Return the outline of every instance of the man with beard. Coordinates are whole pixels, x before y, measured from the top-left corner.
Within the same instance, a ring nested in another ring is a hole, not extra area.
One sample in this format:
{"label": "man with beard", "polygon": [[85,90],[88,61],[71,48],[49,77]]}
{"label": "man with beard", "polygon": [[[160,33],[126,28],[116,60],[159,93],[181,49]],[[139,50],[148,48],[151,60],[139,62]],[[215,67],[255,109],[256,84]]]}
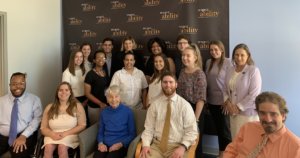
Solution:
{"label": "man with beard", "polygon": [[26,87],[26,74],[18,72],[11,75],[10,82],[10,93],[0,97],[0,158],[5,152],[10,151],[12,158],[29,158],[33,151],[37,138],[37,130],[39,126],[41,119],[42,112],[42,108],[40,99],[36,96],[25,91]]}
{"label": "man with beard", "polygon": [[228,145],[224,153],[223,158],[235,158],[239,157],[256,158],[300,158],[300,140],[298,137],[285,127],[284,123],[287,117],[288,110],[286,105],[286,101],[279,95],[273,92],[264,92],[257,96],[255,102],[257,111],[259,116],[260,122],[250,122],[244,125],[240,130],[238,134],[231,144]]}
{"label": "man with beard", "polygon": [[164,73],[161,78],[161,84],[163,92],[160,97],[155,100],[150,106],[147,112],[145,123],[145,129],[141,137],[143,146],[141,154],[141,158],[180,158],[187,157],[187,149],[194,143],[196,139],[198,134],[197,129],[196,118],[194,114],[193,110],[190,104],[184,99],[176,93],[177,83],[175,75],[168,73]]}

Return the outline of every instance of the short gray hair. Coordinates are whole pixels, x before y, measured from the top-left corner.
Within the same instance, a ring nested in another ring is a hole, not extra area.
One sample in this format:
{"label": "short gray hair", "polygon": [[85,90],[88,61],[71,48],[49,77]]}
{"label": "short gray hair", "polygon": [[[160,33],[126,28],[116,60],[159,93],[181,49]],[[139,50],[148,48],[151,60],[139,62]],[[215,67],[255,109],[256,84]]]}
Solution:
{"label": "short gray hair", "polygon": [[113,93],[119,95],[120,95],[120,91],[121,91],[120,87],[117,85],[113,85],[109,87],[108,87],[105,92],[105,94],[106,98],[109,94]]}

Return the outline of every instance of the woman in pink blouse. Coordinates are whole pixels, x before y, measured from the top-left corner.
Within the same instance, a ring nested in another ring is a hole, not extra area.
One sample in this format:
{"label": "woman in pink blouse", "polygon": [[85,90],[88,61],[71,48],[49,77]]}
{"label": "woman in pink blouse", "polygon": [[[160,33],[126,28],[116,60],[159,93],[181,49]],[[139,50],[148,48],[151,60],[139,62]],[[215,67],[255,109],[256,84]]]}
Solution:
{"label": "woman in pink blouse", "polygon": [[206,86],[207,88],[206,78],[205,74],[202,69],[202,60],[199,48],[194,44],[192,44],[183,50],[182,55],[182,63],[184,64],[184,68],[182,69],[181,70],[178,81],[177,93],[185,99],[192,105],[198,124],[200,134],[199,139],[200,137],[200,140],[197,147],[196,153],[196,157],[203,157],[202,154],[202,140],[204,120],[204,116],[202,113],[204,104],[206,100]]}
{"label": "woman in pink blouse", "polygon": [[258,68],[254,64],[254,62],[251,57],[251,54],[247,45],[245,44],[239,44],[233,49],[232,59],[234,67],[230,68],[226,73],[225,81],[224,100],[224,113],[230,115],[230,124],[231,134],[233,139],[238,132],[241,126],[247,122],[254,121],[258,121],[259,119],[256,111],[254,102],[256,97],[261,91],[262,81],[260,72]]}

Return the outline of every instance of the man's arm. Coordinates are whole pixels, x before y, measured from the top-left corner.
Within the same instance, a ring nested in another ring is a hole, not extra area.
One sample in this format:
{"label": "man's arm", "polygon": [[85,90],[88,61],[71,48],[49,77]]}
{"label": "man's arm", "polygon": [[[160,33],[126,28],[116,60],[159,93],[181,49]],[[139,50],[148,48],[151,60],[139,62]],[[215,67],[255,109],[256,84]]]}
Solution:
{"label": "man's arm", "polygon": [[190,115],[194,113],[193,110],[190,105],[187,105],[187,108],[182,112],[183,114],[183,120],[184,126],[183,124],[184,131],[184,135],[183,135],[181,144],[185,145],[185,147],[189,148],[195,141],[197,139],[198,135],[198,131],[197,126],[196,119],[195,115]]}
{"label": "man's arm", "polygon": [[39,126],[41,121],[42,111],[42,107],[40,99],[36,96],[34,96],[33,99],[34,99],[33,102],[33,109],[32,107],[33,111],[32,110],[33,114],[33,117],[29,124],[22,133],[21,135],[22,135],[28,138],[30,136],[37,130]]}

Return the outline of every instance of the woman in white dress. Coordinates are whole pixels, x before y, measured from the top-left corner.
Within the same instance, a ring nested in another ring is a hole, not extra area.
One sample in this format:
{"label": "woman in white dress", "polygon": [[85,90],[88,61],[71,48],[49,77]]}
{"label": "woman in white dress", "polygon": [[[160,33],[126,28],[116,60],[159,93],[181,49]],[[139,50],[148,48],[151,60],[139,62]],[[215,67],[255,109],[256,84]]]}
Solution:
{"label": "woman in white dress", "polygon": [[155,99],[160,95],[162,91],[161,84],[161,77],[163,73],[170,71],[169,63],[167,57],[163,54],[162,53],[154,55],[154,72],[150,79],[149,83],[149,87],[147,97],[146,103],[147,109]]}
{"label": "woman in white dress", "polygon": [[54,102],[50,104],[45,108],[42,119],[41,127],[41,131],[44,136],[44,158],[49,158],[53,157],[53,152],[57,147],[58,151],[59,158],[68,158],[68,148],[70,147],[74,149],[79,145],[78,133],[85,129],[86,125],[86,118],[84,110],[81,104],[77,102],[73,94],[70,84],[67,82],[62,82],[57,88]]}

